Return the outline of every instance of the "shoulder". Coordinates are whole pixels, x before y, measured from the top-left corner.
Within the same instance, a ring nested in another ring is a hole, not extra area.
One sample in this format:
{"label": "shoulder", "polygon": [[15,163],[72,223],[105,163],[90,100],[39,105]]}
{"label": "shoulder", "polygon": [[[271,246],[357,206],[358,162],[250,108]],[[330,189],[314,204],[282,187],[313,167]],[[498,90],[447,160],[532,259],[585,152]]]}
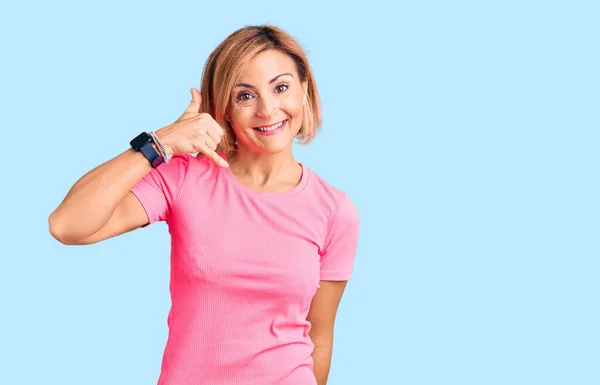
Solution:
{"label": "shoulder", "polygon": [[200,154],[196,155],[188,154],[173,154],[168,164],[164,164],[157,168],[164,172],[171,173],[173,172],[186,175],[190,173],[207,173],[216,170],[217,168],[213,161],[206,157]]}
{"label": "shoulder", "polygon": [[194,157],[189,154],[173,154],[167,164],[166,162],[157,167],[150,172],[164,174],[182,173],[186,173],[189,169],[191,163]]}
{"label": "shoulder", "polygon": [[[216,163],[211,159],[203,154],[199,153],[196,156],[188,155],[190,159],[190,164],[189,173],[192,174],[194,180],[199,181],[208,182],[212,181],[215,182],[221,177],[224,172],[224,168]],[[225,159],[223,154],[222,157]]]}
{"label": "shoulder", "polygon": [[168,163],[162,163],[159,167],[152,169],[141,181],[156,185],[160,185],[163,189],[167,188],[171,190],[179,190],[182,185],[186,184],[189,179],[198,179],[197,176],[202,175],[205,179],[207,174],[211,174],[212,169],[206,157],[197,156],[189,154],[178,154],[171,155]]}
{"label": "shoulder", "polygon": [[331,219],[335,222],[339,218],[343,218],[347,220],[354,218],[358,221],[358,212],[354,203],[347,193],[341,189],[331,184],[312,170],[306,167],[310,180],[310,189],[315,203],[324,206],[331,215]]}
{"label": "shoulder", "polygon": [[182,183],[189,169],[192,157],[186,154],[175,154],[170,158],[168,163],[163,163],[158,167],[151,169],[149,173],[145,175],[143,179],[139,181],[135,187],[136,191],[145,186],[152,187],[152,186],[163,189],[167,187],[171,188]]}

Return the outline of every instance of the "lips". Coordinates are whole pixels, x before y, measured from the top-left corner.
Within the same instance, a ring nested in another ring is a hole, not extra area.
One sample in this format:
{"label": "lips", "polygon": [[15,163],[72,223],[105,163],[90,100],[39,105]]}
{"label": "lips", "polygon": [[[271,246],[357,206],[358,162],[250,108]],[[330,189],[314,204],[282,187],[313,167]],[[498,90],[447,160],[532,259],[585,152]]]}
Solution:
{"label": "lips", "polygon": [[283,126],[287,121],[287,119],[276,123],[266,126],[253,127],[252,130],[253,129],[260,132],[265,132],[274,131],[278,129],[279,128],[283,127]]}
{"label": "lips", "polygon": [[271,126],[266,126],[254,127],[253,129],[257,134],[262,135],[274,135],[279,133],[284,130],[287,126],[288,120],[287,122],[287,119],[274,124],[269,125]]}

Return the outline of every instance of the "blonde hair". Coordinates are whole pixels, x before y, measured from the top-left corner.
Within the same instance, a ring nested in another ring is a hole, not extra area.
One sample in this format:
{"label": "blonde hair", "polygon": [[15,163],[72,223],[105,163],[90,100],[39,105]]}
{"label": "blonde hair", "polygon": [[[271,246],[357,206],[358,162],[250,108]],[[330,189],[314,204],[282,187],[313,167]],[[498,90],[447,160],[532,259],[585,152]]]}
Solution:
{"label": "blonde hair", "polygon": [[235,151],[235,135],[225,116],[230,107],[231,101],[231,93],[251,59],[262,52],[271,49],[277,50],[289,56],[295,63],[300,82],[305,85],[306,93],[306,100],[304,107],[303,123],[297,136],[301,144],[307,144],[312,141],[321,124],[321,107],[315,80],[304,51],[292,37],[280,28],[268,25],[260,26],[247,26],[232,33],[210,54],[204,67],[200,91],[202,96],[200,111],[208,113],[224,128],[225,133],[217,148],[217,153]]}

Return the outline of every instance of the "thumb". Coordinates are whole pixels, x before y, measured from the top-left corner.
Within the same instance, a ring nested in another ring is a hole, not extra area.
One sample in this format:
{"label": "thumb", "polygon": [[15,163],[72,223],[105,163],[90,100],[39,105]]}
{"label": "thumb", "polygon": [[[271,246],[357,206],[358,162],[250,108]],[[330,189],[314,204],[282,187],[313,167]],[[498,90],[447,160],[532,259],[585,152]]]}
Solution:
{"label": "thumb", "polygon": [[191,112],[197,113],[199,112],[202,99],[200,92],[195,88],[191,88],[190,90],[191,96],[192,94],[192,99],[190,103],[185,111],[186,113]]}

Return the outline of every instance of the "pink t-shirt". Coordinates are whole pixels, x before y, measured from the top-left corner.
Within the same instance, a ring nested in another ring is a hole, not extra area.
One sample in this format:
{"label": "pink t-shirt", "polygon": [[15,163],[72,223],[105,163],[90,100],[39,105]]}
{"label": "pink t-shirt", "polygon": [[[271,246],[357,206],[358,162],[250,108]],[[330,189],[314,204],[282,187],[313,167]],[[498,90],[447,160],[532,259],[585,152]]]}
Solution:
{"label": "pink t-shirt", "polygon": [[228,168],[222,168],[204,156],[178,155],[172,157],[170,162],[152,170],[132,190],[148,213],[149,223],[166,220],[171,237],[171,268],[170,277],[171,309],[167,319],[169,334],[163,357],[158,385],[316,385],[311,354],[314,346],[308,334],[311,325],[306,319],[312,298],[319,286],[319,280],[347,280],[351,277],[358,240],[359,220],[357,210],[346,194],[328,184],[304,165],[300,183],[291,190],[276,194],[256,191],[241,184]]}

